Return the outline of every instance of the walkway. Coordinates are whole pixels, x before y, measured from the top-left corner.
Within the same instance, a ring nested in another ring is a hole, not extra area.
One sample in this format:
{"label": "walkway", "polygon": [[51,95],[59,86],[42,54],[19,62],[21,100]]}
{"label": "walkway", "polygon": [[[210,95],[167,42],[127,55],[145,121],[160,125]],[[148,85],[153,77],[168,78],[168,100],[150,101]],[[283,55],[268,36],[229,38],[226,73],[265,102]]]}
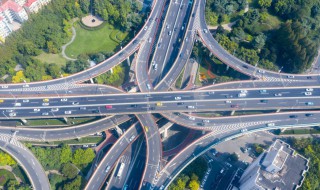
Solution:
{"label": "walkway", "polygon": [[[65,51],[66,47],[70,45],[74,40],[76,36],[76,31],[74,27],[72,26],[72,39],[66,44],[62,46],[62,56],[66,59],[72,61],[78,60],[76,59],[75,59],[68,57],[65,53]],[[73,20],[72,24],[75,22]]]}

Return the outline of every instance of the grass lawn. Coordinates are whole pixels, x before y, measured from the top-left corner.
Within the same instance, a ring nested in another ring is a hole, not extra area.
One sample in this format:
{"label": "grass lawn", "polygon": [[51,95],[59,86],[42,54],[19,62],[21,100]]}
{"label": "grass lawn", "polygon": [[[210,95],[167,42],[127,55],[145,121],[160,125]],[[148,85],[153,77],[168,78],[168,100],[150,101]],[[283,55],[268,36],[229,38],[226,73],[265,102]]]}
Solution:
{"label": "grass lawn", "polygon": [[271,15],[270,14],[266,12],[267,13],[263,13],[266,15],[266,19],[262,22],[258,22],[255,24],[251,26],[248,27],[251,27],[247,29],[254,31],[256,33],[265,32],[271,30],[278,29],[280,27],[281,21],[278,17]]}
{"label": "grass lawn", "polygon": [[[36,126],[49,125],[47,126],[54,125],[59,125],[63,126],[72,125],[82,124],[94,121],[98,119],[100,119],[100,117],[82,117],[76,118],[78,117],[73,118],[73,117],[71,118],[66,118],[68,119],[68,123],[65,122],[64,119],[60,118],[54,119],[31,119],[26,121],[28,122],[27,125],[30,126]],[[17,121],[17,124],[18,126],[21,125],[21,121]]]}
{"label": "grass lawn", "polygon": [[15,180],[15,178],[13,174],[14,173],[12,173],[9,171],[2,169],[0,169],[0,186],[4,186],[9,180]]}
{"label": "grass lawn", "polygon": [[176,81],[175,86],[176,88],[180,89],[182,85],[182,80],[185,69],[185,66],[179,75]]}
{"label": "grass lawn", "polygon": [[128,34],[129,33],[122,33],[121,31],[114,29],[111,25],[107,24],[102,28],[97,30],[90,31],[82,28],[76,22],[75,26],[76,32],[76,37],[73,43],[69,45],[66,49],[66,55],[70,57],[71,58],[76,58],[79,54],[86,53],[96,53],[102,51],[112,51],[119,45],[119,41],[125,39]]}
{"label": "grass lawn", "polygon": [[39,60],[44,63],[54,63],[60,66],[64,66],[66,64],[67,60],[63,58],[61,54],[52,54],[44,52],[43,51],[40,55],[33,57]]}
{"label": "grass lawn", "polygon": [[79,139],[73,139],[69,140],[61,141],[45,142],[24,142],[26,143],[35,144],[52,145],[69,144],[98,144],[104,140],[104,137],[100,136],[92,136],[88,137],[84,137]]}

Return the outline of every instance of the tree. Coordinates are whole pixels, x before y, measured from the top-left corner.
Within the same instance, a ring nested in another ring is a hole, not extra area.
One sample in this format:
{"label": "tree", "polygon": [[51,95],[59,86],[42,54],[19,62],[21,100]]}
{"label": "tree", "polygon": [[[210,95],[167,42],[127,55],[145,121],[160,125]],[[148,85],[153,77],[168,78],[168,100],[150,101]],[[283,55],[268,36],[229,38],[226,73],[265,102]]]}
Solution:
{"label": "tree", "polygon": [[61,170],[63,175],[68,178],[71,179],[75,178],[77,175],[79,171],[78,170],[74,165],[70,163],[65,163],[67,164],[63,164]]}
{"label": "tree", "polygon": [[4,152],[0,151],[0,166],[3,166],[8,165],[12,166],[17,164],[15,160],[8,154]]}
{"label": "tree", "polygon": [[199,182],[195,180],[191,180],[189,183],[188,188],[189,186],[190,190],[197,190],[201,187],[200,186]]}
{"label": "tree", "polygon": [[259,58],[256,51],[251,49],[247,49],[243,47],[241,47],[237,54],[238,54],[238,57],[244,61],[250,63],[250,64],[255,65],[259,60]]}
{"label": "tree", "polygon": [[72,159],[72,151],[69,145],[65,144],[63,144],[61,150],[60,162],[63,164],[66,163],[70,162]]}
{"label": "tree", "polygon": [[68,183],[63,186],[63,189],[66,190],[70,190],[81,189],[81,181],[82,181],[80,176],[77,176],[75,179]]}
{"label": "tree", "polygon": [[54,78],[56,78],[60,77],[61,69],[58,65],[54,64],[49,64],[48,68],[47,69],[49,74]]}
{"label": "tree", "polygon": [[18,71],[15,76],[12,77],[12,82],[15,83],[23,82],[24,80],[28,80],[27,79],[24,74],[23,71]]}
{"label": "tree", "polygon": [[217,34],[216,38],[221,46],[222,46],[228,50],[229,52],[234,53],[234,51],[238,48],[238,44],[237,43],[232,41],[225,35]]}
{"label": "tree", "polygon": [[252,42],[252,46],[256,49],[259,50],[263,48],[265,44],[266,38],[266,36],[262,33],[261,33],[257,36],[256,36]]}
{"label": "tree", "polygon": [[271,6],[272,0],[259,0],[258,3],[261,8],[269,8]]}
{"label": "tree", "polygon": [[85,150],[81,149],[77,149],[74,153],[73,157],[72,162],[73,163],[77,165],[86,164],[90,163],[94,159],[95,155],[94,151],[91,149],[87,149]]}
{"label": "tree", "polygon": [[238,155],[236,153],[232,153],[230,156],[231,161],[235,162],[238,161]]}

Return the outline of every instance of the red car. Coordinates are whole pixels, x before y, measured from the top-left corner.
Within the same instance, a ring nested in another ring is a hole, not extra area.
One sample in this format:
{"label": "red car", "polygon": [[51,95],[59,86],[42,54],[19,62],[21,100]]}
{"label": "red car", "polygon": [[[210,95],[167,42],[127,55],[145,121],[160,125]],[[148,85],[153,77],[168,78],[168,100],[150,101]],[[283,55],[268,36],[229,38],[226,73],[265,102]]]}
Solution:
{"label": "red car", "polygon": [[106,105],[105,108],[108,109],[112,109],[112,105]]}
{"label": "red car", "polygon": [[239,105],[231,105],[231,108],[239,108]]}

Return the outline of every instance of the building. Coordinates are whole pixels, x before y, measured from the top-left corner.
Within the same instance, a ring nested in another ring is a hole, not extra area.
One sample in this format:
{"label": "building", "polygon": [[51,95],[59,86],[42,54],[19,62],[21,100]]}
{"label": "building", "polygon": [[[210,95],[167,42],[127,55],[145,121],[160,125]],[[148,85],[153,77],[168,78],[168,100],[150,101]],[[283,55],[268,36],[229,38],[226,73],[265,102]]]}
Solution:
{"label": "building", "polygon": [[40,10],[42,6],[46,5],[52,0],[27,0],[27,1],[24,5],[24,7],[28,13],[36,13]]}
{"label": "building", "polygon": [[282,141],[276,140],[269,150],[261,154],[244,172],[239,181],[239,189],[242,190],[294,190],[301,186],[303,182],[305,173],[308,169],[308,160],[302,156],[296,153],[289,145]]}
{"label": "building", "polygon": [[5,42],[5,38],[12,32],[12,30],[8,24],[8,22],[7,24],[3,17],[0,16],[0,43],[4,43]]}
{"label": "building", "polygon": [[28,20],[28,16],[26,12],[23,8],[22,6],[11,0],[6,0],[8,1],[2,1],[0,8],[0,17],[2,17],[6,23],[10,23],[10,24],[16,21],[20,23],[24,22],[24,21]]}

